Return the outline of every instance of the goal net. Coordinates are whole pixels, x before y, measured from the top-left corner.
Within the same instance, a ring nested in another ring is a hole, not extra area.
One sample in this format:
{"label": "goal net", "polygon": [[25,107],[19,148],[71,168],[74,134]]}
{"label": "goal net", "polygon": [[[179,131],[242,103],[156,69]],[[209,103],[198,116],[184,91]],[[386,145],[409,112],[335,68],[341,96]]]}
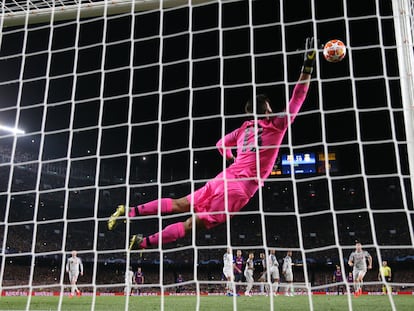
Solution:
{"label": "goal net", "polygon": [[[287,283],[282,271],[283,258],[292,250],[294,295],[307,295],[306,309],[318,309],[313,297],[317,294],[347,295],[346,308],[353,309],[353,283],[346,280],[351,268],[347,261],[358,240],[374,260],[364,279],[364,293],[381,294],[387,279],[378,276],[382,262],[387,261],[393,272],[386,302],[395,311],[394,293],[413,293],[414,235],[413,231],[414,139],[413,123],[414,83],[414,3],[407,0],[382,1],[320,0],[295,1],[129,0],[100,1],[88,0],[6,0],[1,3],[0,30],[0,289],[3,296],[26,295],[25,310],[34,309],[39,295],[57,295],[55,309],[60,310],[69,305],[71,287],[65,265],[74,249],[83,262],[84,274],[79,276],[77,285],[83,296],[93,296],[85,309],[100,310],[99,296],[124,294],[129,289],[125,278],[130,266],[134,274],[140,267],[143,272],[142,284],[132,284],[132,296],[125,295],[117,310],[139,305],[134,296],[157,296],[155,308],[165,310],[167,295],[194,295],[193,310],[205,309],[201,296],[224,296],[223,255],[230,246],[234,255],[240,250],[245,260],[252,251],[255,265],[253,296],[263,296],[262,304],[271,311],[277,309],[278,298],[265,292],[271,282],[259,280],[262,271],[269,278],[260,256],[275,249],[280,267],[279,295],[285,295]],[[257,94],[264,93],[271,99],[274,111],[284,110],[300,73],[306,37],[314,37],[321,44],[331,39],[341,39],[347,47],[346,59],[336,64],[324,60],[320,48],[307,98],[299,114],[285,136],[271,174],[247,205],[224,224],[202,232],[195,231],[175,242],[139,251],[128,251],[130,235],[138,233],[148,235],[160,231],[168,225],[194,217],[193,213],[145,216],[121,224],[113,231],[107,230],[107,221],[118,205],[136,206],[159,198],[181,198],[197,189],[224,169],[227,164],[216,148],[216,141],[245,122],[244,104]],[[240,297],[226,299],[234,310],[242,309]],[[246,281],[236,282],[236,291],[244,295]],[[332,278],[337,265],[343,273],[342,279]]]}

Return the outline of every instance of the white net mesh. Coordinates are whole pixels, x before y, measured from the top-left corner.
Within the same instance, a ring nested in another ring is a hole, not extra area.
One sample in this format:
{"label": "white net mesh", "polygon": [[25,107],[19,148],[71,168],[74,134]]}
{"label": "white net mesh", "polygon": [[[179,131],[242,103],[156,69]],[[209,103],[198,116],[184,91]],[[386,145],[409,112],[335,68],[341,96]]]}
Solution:
{"label": "white net mesh", "polygon": [[[377,281],[381,261],[387,260],[394,272],[392,289],[400,293],[411,292],[414,286],[411,266],[414,259],[412,176],[412,107],[406,99],[412,91],[412,73],[403,73],[402,53],[406,62],[412,60],[413,40],[404,41],[408,51],[401,53],[397,25],[408,17],[413,32],[413,3],[401,1],[337,1],[327,7],[325,0],[296,2],[283,1],[166,1],[161,4],[156,1],[2,1],[0,61],[0,127],[0,157],[0,236],[2,256],[0,274],[1,289],[3,295],[55,294],[58,298],[52,308],[61,310],[70,305],[70,288],[65,266],[71,250],[77,250],[85,268],[85,274],[79,277],[78,288],[92,299],[84,301],[83,309],[105,309],[99,296],[124,294],[126,268],[143,268],[145,283],[132,291],[144,295],[160,295],[147,306],[167,310],[165,297],[182,293],[196,295],[189,309],[205,309],[209,305],[199,297],[206,295],[223,295],[222,260],[226,248],[241,249],[246,260],[248,251],[254,251],[256,260],[254,295],[261,295],[259,254],[276,248],[280,266],[287,250],[293,250],[295,294],[352,292],[352,283],[332,281],[335,264],[346,274],[351,271],[347,261],[357,239],[373,257],[373,267],[365,277],[364,292],[380,293],[383,280]],[[127,252],[130,235],[134,233],[151,234],[174,222],[183,221],[192,214],[147,216],[119,226],[115,232],[107,232],[107,219],[118,204],[136,205],[162,197],[183,197],[215,176],[226,164],[215,148],[219,138],[242,124],[244,103],[255,94],[267,93],[276,111],[285,107],[300,72],[305,37],[314,36],[322,42],[336,38],[347,44],[347,57],[341,63],[331,64],[318,57],[309,93],[302,110],[283,141],[273,172],[264,185],[240,213],[224,224],[155,249]],[[115,308],[126,309],[143,304],[126,295]],[[36,310],[39,297],[28,295],[22,308]],[[276,298],[270,296],[258,302],[271,311],[277,308]],[[319,310],[318,302],[309,294],[303,309]],[[223,306],[244,310],[235,298],[223,302]],[[348,295],[341,306],[353,310],[352,296]],[[398,307],[390,294],[385,302],[394,311]],[[287,283],[282,275],[279,292],[284,293]],[[9,133],[19,127],[25,134]],[[238,284],[237,291],[244,292],[245,284]]]}

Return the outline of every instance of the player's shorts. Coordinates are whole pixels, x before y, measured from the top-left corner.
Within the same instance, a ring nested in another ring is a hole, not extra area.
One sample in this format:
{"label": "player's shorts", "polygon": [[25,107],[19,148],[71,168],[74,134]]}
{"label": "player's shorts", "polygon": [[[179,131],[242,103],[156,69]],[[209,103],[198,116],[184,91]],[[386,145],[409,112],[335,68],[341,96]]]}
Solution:
{"label": "player's shorts", "polygon": [[131,282],[126,282],[126,285],[124,289],[124,292],[129,294],[131,291],[133,287],[133,283]]}
{"label": "player's shorts", "polygon": [[267,273],[268,272],[264,271],[260,274],[259,281],[263,282],[267,280]]}
{"label": "player's shorts", "polygon": [[77,282],[78,276],[79,276],[79,272],[77,272],[69,271],[69,281],[72,282],[72,281]]}
{"label": "player's shorts", "polygon": [[233,279],[234,277],[233,272],[233,268],[229,269],[223,268],[223,274],[224,274],[226,278],[230,278]]}
{"label": "player's shorts", "polygon": [[[222,172],[216,178],[211,180],[202,187],[193,193],[187,196],[187,200],[194,205],[194,210],[197,214],[198,218],[202,220],[207,230],[227,221],[227,217],[225,212],[226,208],[225,183]],[[228,212],[238,212],[245,206],[258,188],[256,182],[247,180],[237,180],[234,176],[227,172],[227,202]],[[230,215],[228,216],[232,217],[235,215]]]}
{"label": "player's shorts", "polygon": [[353,272],[353,276],[354,280],[357,280],[358,276],[362,275],[362,277],[364,277],[367,271],[366,269],[355,269],[354,267]]}
{"label": "player's shorts", "polygon": [[270,274],[272,279],[279,279],[279,277],[280,279],[279,270],[277,266],[272,266],[270,269]]}
{"label": "player's shorts", "polygon": [[292,282],[293,280],[293,273],[291,272],[286,272],[285,275],[285,280],[288,282]]}
{"label": "player's shorts", "polygon": [[252,282],[254,281],[253,276],[253,271],[248,269],[247,268],[244,272],[244,276],[246,277],[246,281],[248,282]]}
{"label": "player's shorts", "polygon": [[237,282],[242,282],[243,280],[243,273],[234,273],[234,281]]}

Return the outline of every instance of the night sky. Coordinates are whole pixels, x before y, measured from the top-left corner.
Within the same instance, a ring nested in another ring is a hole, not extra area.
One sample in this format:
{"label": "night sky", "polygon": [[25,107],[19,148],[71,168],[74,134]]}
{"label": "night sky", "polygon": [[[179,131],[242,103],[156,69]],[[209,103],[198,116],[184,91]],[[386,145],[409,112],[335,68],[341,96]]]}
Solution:
{"label": "night sky", "polygon": [[[367,222],[367,186],[372,209],[403,209],[402,180],[409,186],[408,168],[393,24],[391,1],[379,1],[378,9],[374,0],[354,1],[328,1],[253,1],[253,32],[249,26],[248,1],[225,2],[221,7],[222,19],[218,19],[219,3],[190,8],[186,6],[172,10],[147,12],[132,19],[130,14],[108,19],[107,25],[101,18],[85,20],[80,23],[57,22],[52,32],[48,24],[30,25],[25,46],[25,32],[16,27],[3,28],[0,56],[0,123],[21,128],[27,133],[17,137],[0,131],[1,175],[0,195],[1,221],[4,221],[8,191],[28,193],[12,195],[19,202],[11,206],[12,221],[31,220],[34,213],[25,215],[13,211],[36,200],[33,191],[37,186],[37,171],[41,169],[38,202],[58,202],[61,208],[50,213],[39,207],[38,219],[94,217],[93,198],[98,197],[98,217],[107,217],[115,205],[125,202],[133,204],[158,197],[157,181],[166,183],[161,190],[163,195],[183,196],[190,191],[190,177],[197,187],[223,169],[223,161],[214,146],[222,134],[238,127],[246,118],[243,114],[244,103],[253,95],[253,82],[257,93],[265,93],[270,97],[274,111],[283,111],[300,72],[305,38],[316,34],[320,44],[332,39],[341,39],[347,46],[347,57],[340,63],[332,64],[325,61],[320,53],[309,93],[300,115],[285,138],[280,153],[295,152],[324,153],[324,142],[328,151],[336,154],[336,170],[331,171],[334,206],[336,210],[365,210],[337,218],[340,223],[357,223],[362,216]],[[294,182],[289,174],[270,179],[263,190],[267,211],[293,211],[293,187],[300,197],[299,213],[329,210],[328,179],[324,173],[297,176]],[[9,190],[10,158],[15,142],[15,156],[13,164],[26,170],[15,169]],[[63,210],[66,174],[69,191],[67,215]],[[279,246],[289,246],[283,238],[269,243]],[[257,210],[257,196],[245,210]],[[317,201],[309,202],[307,195],[314,190]],[[304,223],[305,232],[318,229]],[[399,178],[397,162],[406,178]],[[394,224],[407,220],[403,213]],[[340,243],[352,244],[351,240],[343,238]],[[189,162],[193,155],[192,177]],[[160,19],[164,20],[160,39]],[[67,250],[72,247],[71,241],[67,241]],[[252,76],[252,54],[255,72]],[[400,151],[396,160],[395,147]],[[75,36],[79,26],[79,40]]]}

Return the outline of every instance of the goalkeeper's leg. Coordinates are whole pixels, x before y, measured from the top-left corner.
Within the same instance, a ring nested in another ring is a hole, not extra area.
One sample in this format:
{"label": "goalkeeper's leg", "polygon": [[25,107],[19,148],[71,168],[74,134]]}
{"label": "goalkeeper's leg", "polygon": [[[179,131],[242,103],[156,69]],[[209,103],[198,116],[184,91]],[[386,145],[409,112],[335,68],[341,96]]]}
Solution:
{"label": "goalkeeper's leg", "polygon": [[134,217],[146,215],[157,215],[160,208],[161,214],[182,213],[190,211],[190,204],[185,196],[179,199],[163,198],[159,199],[143,204],[130,208],[128,215],[130,217]]}
{"label": "goalkeeper's leg", "polygon": [[[161,233],[161,241],[163,245],[173,242],[183,237],[187,234],[192,232],[193,221],[193,217],[189,217],[185,222],[180,222],[172,224],[166,227],[161,231],[149,236],[145,237],[139,234],[133,235],[130,241],[129,250],[136,249],[140,249],[153,248],[159,246],[159,237]],[[197,230],[203,230],[206,228],[204,223],[196,214],[195,216],[196,226]]]}
{"label": "goalkeeper's leg", "polygon": [[[190,204],[185,197],[179,199],[163,198],[152,201],[135,207],[131,207],[128,212],[128,217],[131,218],[144,215],[154,215],[158,214],[158,210],[161,209],[161,214],[182,213],[190,211]],[[126,209],[124,205],[119,205],[114,213],[110,217],[107,224],[109,230],[114,230],[118,224],[120,219],[126,214]]]}

